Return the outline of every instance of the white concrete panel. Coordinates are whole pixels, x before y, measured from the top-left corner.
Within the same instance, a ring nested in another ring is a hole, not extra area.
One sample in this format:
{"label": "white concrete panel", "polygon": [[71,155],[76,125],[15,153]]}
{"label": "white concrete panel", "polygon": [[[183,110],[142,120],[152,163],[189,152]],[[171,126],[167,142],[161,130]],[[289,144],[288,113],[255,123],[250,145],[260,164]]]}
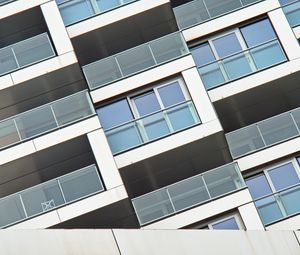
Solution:
{"label": "white concrete panel", "polygon": [[189,55],[170,62],[153,68],[148,70],[116,82],[95,90],[91,92],[91,94],[94,104],[99,102],[116,96],[134,89],[142,87],[146,85],[160,80],[173,75],[178,74],[185,70],[195,66],[195,63],[191,55]]}
{"label": "white concrete panel", "polygon": [[123,153],[114,157],[117,165],[119,169],[126,166],[140,161],[145,159],[162,153],[184,145],[213,134],[219,132],[223,130],[219,120],[215,120],[210,122],[202,124],[175,134],[169,136],[145,145],[139,147]]}
{"label": "white concrete panel", "polygon": [[275,146],[270,147],[254,153],[236,160],[238,163],[241,171],[245,171],[254,167],[258,167],[259,166],[280,158],[284,157],[297,152],[300,150],[300,137],[293,139],[279,144]]}
{"label": "white concrete panel", "polygon": [[153,1],[145,0],[142,0],[123,6],[112,11],[101,14],[94,17],[78,23],[70,26],[67,28],[70,38],[72,38],[91,31],[96,29],[102,27],[106,26],[110,24],[121,20],[135,15],[159,6],[169,2],[169,0],[157,0]]}
{"label": "white concrete panel", "polygon": [[288,218],[277,223],[271,225],[265,228],[268,230],[299,230],[300,228],[300,215],[296,215],[296,216]]}
{"label": "white concrete panel", "polygon": [[199,38],[218,31],[231,26],[236,25],[246,20],[259,16],[268,12],[276,8],[280,7],[279,1],[274,0],[266,0],[261,2],[242,9],[220,17],[204,23],[195,26],[183,31],[184,38],[185,36],[186,41],[191,41],[195,39]]}
{"label": "white concrete panel", "polygon": [[73,51],[73,47],[66,30],[62,19],[59,10],[55,1],[52,1],[45,4],[41,5],[41,9],[43,14],[53,42],[55,46],[56,50],[59,56],[60,55],[66,53],[70,51]]}
{"label": "white concrete panel", "polygon": [[97,116],[94,116],[94,117],[84,120],[74,124],[52,132],[36,138],[37,139],[33,139],[33,141],[37,151],[42,150],[44,149],[63,142],[79,136],[85,134],[101,127],[100,126],[99,120]]}
{"label": "white concrete panel", "polygon": [[295,72],[300,71],[300,59],[295,59],[297,60],[290,61],[262,71],[237,80],[216,88],[208,91],[209,96],[212,102],[215,102],[250,89],[254,88],[258,86],[264,85],[264,84],[291,74]]}
{"label": "white concrete panel", "polygon": [[11,75],[9,74],[5,75],[0,77],[0,90],[7,88],[13,85],[13,81]]}
{"label": "white concrete panel", "polygon": [[182,72],[182,75],[190,93],[191,97],[198,112],[201,120],[203,123],[211,121],[218,118],[215,111],[209,98],[205,88],[199,75],[198,71],[196,67],[193,68],[192,68]]}
{"label": "white concrete panel", "polygon": [[57,212],[61,221],[62,222],[84,214],[89,212],[100,208],[127,198],[128,198],[128,196],[124,186],[120,186],[118,187],[98,194],[79,201],[69,205],[63,207],[57,210]]}
{"label": "white concrete panel", "polygon": [[251,201],[252,199],[248,189],[245,189],[234,193],[212,201],[194,208],[175,215],[162,220],[152,224],[143,227],[143,229],[175,229],[182,228],[197,222],[202,221],[210,217],[215,216],[221,213],[231,210]]}
{"label": "white concrete panel", "polygon": [[247,230],[264,230],[264,227],[261,221],[254,203],[248,203],[250,204],[243,205],[238,208],[238,210],[245,226]]}
{"label": "white concrete panel", "polygon": [[57,224],[60,223],[60,220],[56,211],[52,211],[45,214],[39,216],[20,223],[12,226],[7,229],[43,229]]}
{"label": "white concrete panel", "polygon": [[35,152],[36,150],[32,141],[27,141],[29,142],[22,143],[6,149],[0,151],[0,165],[7,163],[14,160],[25,156],[31,154]]}
{"label": "white concrete panel", "polygon": [[300,57],[300,49],[298,41],[297,41],[293,32],[290,26],[282,9],[281,8],[276,10],[275,10],[268,13],[268,15],[279,38],[287,56],[288,56],[289,60],[292,60]]}
{"label": "white concrete panel", "polygon": [[17,0],[19,1],[15,1],[9,4],[4,5],[0,7],[0,19],[2,19],[15,14],[19,12],[21,12],[34,7],[37,6],[38,6],[49,1],[50,0]]}
{"label": "white concrete panel", "polygon": [[100,169],[101,175],[104,182],[107,190],[114,188],[123,184],[122,180],[115,162],[109,146],[104,133],[103,129],[99,129],[92,132],[87,135],[93,152],[95,158],[98,166]]}
{"label": "white concrete panel", "polygon": [[299,40],[300,36],[300,26],[296,26],[298,27],[293,28],[293,31],[297,39],[298,38]]}
{"label": "white concrete panel", "polygon": [[68,52],[68,53],[58,56],[33,65],[19,70],[15,72],[11,73],[11,74],[14,84],[17,84],[34,78],[48,73],[59,69],[72,64],[77,63],[77,59],[74,53],[75,52]]}

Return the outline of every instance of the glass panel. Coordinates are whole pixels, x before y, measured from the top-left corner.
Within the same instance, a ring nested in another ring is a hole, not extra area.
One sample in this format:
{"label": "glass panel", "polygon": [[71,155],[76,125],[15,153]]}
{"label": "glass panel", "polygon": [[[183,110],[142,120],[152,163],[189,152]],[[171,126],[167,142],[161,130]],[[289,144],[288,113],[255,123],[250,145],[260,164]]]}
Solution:
{"label": "glass panel", "polygon": [[258,22],[254,23],[253,23],[244,27],[240,28],[240,30],[246,42],[246,43],[249,48],[277,38],[275,33],[269,20],[265,19]]}
{"label": "glass panel", "polygon": [[159,113],[154,114],[137,121],[138,126],[140,127],[139,130],[141,131],[144,142],[153,140],[166,135],[170,133],[170,131],[167,124],[163,113],[159,111]]}
{"label": "glass panel", "polygon": [[83,67],[83,70],[86,77],[88,81],[88,84],[91,89],[98,87],[119,79],[123,76],[122,75],[116,61],[114,57],[104,59]]}
{"label": "glass panel", "polygon": [[193,104],[190,102],[186,104],[183,104],[173,107],[170,109],[166,110],[166,113],[171,123],[171,125],[174,131],[177,131],[191,126],[195,124],[200,122],[198,115],[195,109]]}
{"label": "glass panel", "polygon": [[293,2],[296,0],[279,0],[280,4],[283,5],[285,5]]}
{"label": "glass panel", "polygon": [[299,204],[300,198],[300,187],[296,187],[280,193],[280,197],[284,207],[288,215],[291,215],[300,212],[300,202]]}
{"label": "glass panel", "polygon": [[71,122],[76,121],[91,115],[93,114],[93,112],[89,103],[89,101],[87,93],[78,93],[80,94],[73,95],[59,101],[55,102],[52,106],[56,119],[59,125],[59,126],[64,125]]}
{"label": "glass panel", "polygon": [[215,87],[226,82],[226,80],[220,67],[218,63],[213,63],[199,68],[198,70],[201,76],[201,78],[203,82],[206,89],[210,89]]}
{"label": "glass panel", "polygon": [[243,53],[241,54],[235,55],[231,57],[227,58],[223,60],[223,64],[227,74],[230,80],[238,78],[246,75],[253,72],[253,71],[250,66],[249,62],[249,56],[245,55],[245,53]]}
{"label": "glass panel", "polygon": [[127,101],[128,100],[125,99],[118,101],[99,108],[96,110],[102,126],[104,129],[108,129],[126,122],[133,120],[133,116]]}
{"label": "glass panel", "polygon": [[153,66],[156,64],[153,58],[149,48],[148,45],[142,45],[140,46],[135,48],[128,51],[122,53],[116,56],[117,60],[119,63],[121,69],[124,76],[130,75],[148,68]]}
{"label": "glass panel", "polygon": [[260,69],[266,68],[281,62],[285,61],[286,59],[285,55],[278,41],[274,41],[269,43],[250,50],[251,55],[254,61],[257,68]]}
{"label": "glass panel", "polygon": [[91,166],[84,169],[78,171],[74,173],[59,178],[59,180],[66,202],[69,202],[86,196],[103,190],[103,186],[100,180],[96,170],[95,166]]}
{"label": "glass panel", "polygon": [[286,15],[288,21],[291,27],[294,27],[299,25],[300,23],[300,2],[297,2],[293,4],[285,7],[283,9]]}
{"label": "glass panel", "polygon": [[203,181],[202,176],[196,176],[196,177],[177,183],[169,187],[168,188],[169,193],[174,206],[176,211],[178,211],[206,201],[210,199],[210,198],[206,189]]}
{"label": "glass panel", "polygon": [[138,96],[134,98],[133,99],[134,102],[138,113],[141,117],[152,113],[161,110],[159,103],[154,92],[152,91],[145,94]]}
{"label": "glass panel", "polygon": [[299,130],[300,128],[300,108],[295,110],[294,110],[290,113],[292,114],[295,121],[298,127]]}
{"label": "glass panel", "polygon": [[63,204],[64,204],[64,201],[59,187],[57,181],[51,181],[53,182],[46,183],[23,192],[21,195],[23,200],[26,212],[29,217],[35,215],[39,213],[45,212]]}
{"label": "glass panel", "polygon": [[0,123],[0,148],[1,148],[19,141],[21,140],[18,134],[17,129],[13,120],[10,120],[12,119],[1,122]]}
{"label": "glass panel", "polygon": [[174,209],[173,209],[167,193],[166,190],[160,190],[146,195],[142,197],[136,199],[132,201],[139,219],[140,223],[143,224],[147,223],[168,215],[174,213]]}
{"label": "glass panel", "polygon": [[185,97],[181,89],[180,85],[177,81],[175,82],[174,82],[165,86],[158,88],[158,92],[165,108],[172,106],[172,105],[180,103],[185,101]]}
{"label": "glass panel", "polygon": [[223,36],[212,41],[215,48],[220,58],[223,58],[229,55],[242,51],[242,48],[237,37],[235,33],[230,33],[230,34]]}
{"label": "glass panel", "polygon": [[49,106],[45,106],[45,107],[35,109],[29,112],[23,114],[15,118],[17,126],[19,130],[22,139],[24,139],[38,135],[51,130],[57,127],[54,116]]}
{"label": "glass panel", "polygon": [[232,11],[241,7],[242,7],[240,0],[204,0],[205,3],[207,7],[211,17],[214,17]]}
{"label": "glass panel", "polygon": [[249,126],[246,128],[241,129],[228,134],[226,134],[226,138],[229,145],[230,151],[234,159],[240,156],[259,149],[265,147],[264,143],[258,130],[256,125],[252,125],[254,126]]}
{"label": "glass panel", "polygon": [[253,199],[255,199],[268,195],[272,193],[272,191],[266,178],[265,175],[262,174],[262,175],[255,176],[245,180],[251,195]]}
{"label": "glass panel", "polygon": [[120,5],[119,0],[97,0],[97,3],[99,7],[99,11],[103,12],[104,11],[114,8]]}
{"label": "glass panel", "polygon": [[150,46],[152,50],[154,56],[157,63],[158,64],[177,58],[188,53],[189,53],[189,51],[184,40],[183,39],[180,33],[176,33],[151,42],[150,41]]}
{"label": "glass panel", "polygon": [[299,178],[294,168],[292,163],[290,163],[268,170],[268,173],[272,181],[273,185],[276,190],[276,191],[287,188],[300,182]]}
{"label": "glass panel", "polygon": [[112,130],[106,132],[106,136],[110,146],[112,153],[115,154],[128,149],[131,148],[135,147],[143,143],[140,136],[139,131],[136,125],[136,123],[129,123],[127,124],[119,127]]}
{"label": "glass panel", "polygon": [[264,224],[267,224],[280,219],[284,217],[274,197],[272,196],[271,196],[255,202],[255,204],[258,210],[260,216]]}
{"label": "glass panel", "polygon": [[4,227],[5,226],[19,221],[26,218],[25,213],[23,209],[19,195],[14,195],[7,198],[1,199],[0,202],[0,227]]}
{"label": "glass panel", "polygon": [[175,14],[176,20],[178,24],[179,28],[183,29],[195,24],[202,22],[209,19],[210,18],[206,8],[203,2],[204,1],[193,1],[186,4],[173,9]]}
{"label": "glass panel", "polygon": [[243,4],[244,5],[252,4],[258,2],[262,0],[241,0],[241,1]]}
{"label": "glass panel", "polygon": [[5,73],[9,72],[18,68],[18,66],[13,53],[11,49],[11,48],[7,47],[9,48],[0,49],[0,75]]}
{"label": "glass panel", "polygon": [[213,224],[212,223],[212,228],[216,230],[224,229],[229,230],[239,230],[239,227],[234,217],[230,218],[229,218],[220,222]]}
{"label": "glass panel", "polygon": [[236,169],[234,164],[224,166],[205,173],[203,175],[204,180],[206,184],[210,194],[212,198],[231,192],[244,186],[244,182],[243,182],[242,178],[238,172],[239,170]]}
{"label": "glass panel", "polygon": [[258,126],[267,145],[270,145],[278,142],[283,141],[294,136],[298,135],[298,132],[294,123],[289,113],[286,113],[264,121],[260,123],[258,123]]}
{"label": "glass panel", "polygon": [[213,53],[209,44],[207,43],[203,44],[198,47],[194,48],[191,49],[191,53],[195,62],[197,66],[201,66],[214,61],[215,59],[215,57]]}

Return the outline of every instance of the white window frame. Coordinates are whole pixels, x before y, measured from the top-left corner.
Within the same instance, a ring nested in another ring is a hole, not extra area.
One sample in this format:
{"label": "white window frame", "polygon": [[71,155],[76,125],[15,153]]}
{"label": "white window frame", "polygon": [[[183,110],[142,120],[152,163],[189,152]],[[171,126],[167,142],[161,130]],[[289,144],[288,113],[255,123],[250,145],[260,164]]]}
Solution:
{"label": "white window frame", "polygon": [[229,215],[225,217],[220,218],[217,220],[213,221],[208,224],[208,228],[211,230],[218,230],[213,228],[213,225],[220,223],[229,219],[234,218],[237,224],[239,230],[245,230],[245,227],[240,216],[236,213]]}

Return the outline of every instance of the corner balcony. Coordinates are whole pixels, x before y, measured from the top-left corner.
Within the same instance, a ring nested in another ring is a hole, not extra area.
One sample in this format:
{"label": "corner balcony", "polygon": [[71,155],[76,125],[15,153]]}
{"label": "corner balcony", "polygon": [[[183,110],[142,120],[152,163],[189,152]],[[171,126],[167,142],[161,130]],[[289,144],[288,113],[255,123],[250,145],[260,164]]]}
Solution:
{"label": "corner balcony", "polygon": [[88,93],[84,91],[72,95],[33,109],[10,118],[0,121],[0,149],[20,143],[36,137],[46,133],[48,133],[74,123],[85,119],[95,115],[95,112],[89,97]]}
{"label": "corner balcony", "polygon": [[214,1],[206,0],[195,0],[174,8],[174,12],[178,25],[180,29],[186,29],[188,28],[216,18],[227,14],[246,7],[253,4],[263,1],[264,0],[234,0],[229,3],[225,1],[221,0]]}
{"label": "corner balcony", "polygon": [[132,202],[140,224],[142,226],[150,223],[181,212],[188,209],[210,202],[221,197],[238,191],[245,188],[245,184],[237,164],[233,163],[205,172],[204,173],[176,183],[136,198],[132,199]]}
{"label": "corner balcony", "polygon": [[181,33],[177,32],[160,38],[138,46],[109,57],[84,66],[83,67],[83,71],[91,91],[97,88],[101,88],[110,84],[138,74],[183,57],[189,54],[189,50],[185,42]]}
{"label": "corner balcony", "polygon": [[95,165],[91,165],[60,177],[38,185],[9,196],[0,199],[0,228],[4,228],[37,216],[66,205],[95,194],[104,191],[104,187],[103,185],[97,169]]}

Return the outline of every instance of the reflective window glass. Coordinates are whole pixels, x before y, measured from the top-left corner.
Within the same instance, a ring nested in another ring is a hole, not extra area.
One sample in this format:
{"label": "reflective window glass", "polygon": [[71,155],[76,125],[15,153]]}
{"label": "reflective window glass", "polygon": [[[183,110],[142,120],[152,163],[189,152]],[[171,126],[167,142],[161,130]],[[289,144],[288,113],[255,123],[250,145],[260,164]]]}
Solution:
{"label": "reflective window glass", "polygon": [[140,117],[159,111],[161,109],[159,103],[155,94],[152,90],[151,92],[139,96],[133,99],[137,110]]}
{"label": "reflective window glass", "polygon": [[296,1],[294,0],[279,0],[279,1],[281,5],[285,5]]}
{"label": "reflective window glass", "polygon": [[213,40],[213,44],[216,50],[219,57],[222,58],[235,53],[242,51],[242,48],[237,37],[235,33],[231,33],[229,34],[224,36]]}
{"label": "reflective window glass", "polygon": [[229,230],[238,230],[239,228],[239,227],[236,221],[235,217],[231,217],[233,218],[229,218],[214,224],[212,224],[212,228],[216,230],[226,229]]}
{"label": "reflective window glass", "polygon": [[166,108],[179,103],[185,101],[185,98],[180,86],[181,85],[177,82],[174,82],[174,83],[164,86],[158,89],[159,94],[163,104]]}
{"label": "reflective window glass", "polygon": [[269,185],[265,176],[264,175],[260,175],[248,179],[245,181],[249,189],[251,195],[253,199],[256,199],[267,195],[272,193],[271,189]]}
{"label": "reflective window glass", "polygon": [[192,56],[197,66],[201,66],[214,61],[215,59],[215,57],[213,53],[209,44],[208,43],[204,43],[206,44],[203,44],[198,47],[191,49]]}

